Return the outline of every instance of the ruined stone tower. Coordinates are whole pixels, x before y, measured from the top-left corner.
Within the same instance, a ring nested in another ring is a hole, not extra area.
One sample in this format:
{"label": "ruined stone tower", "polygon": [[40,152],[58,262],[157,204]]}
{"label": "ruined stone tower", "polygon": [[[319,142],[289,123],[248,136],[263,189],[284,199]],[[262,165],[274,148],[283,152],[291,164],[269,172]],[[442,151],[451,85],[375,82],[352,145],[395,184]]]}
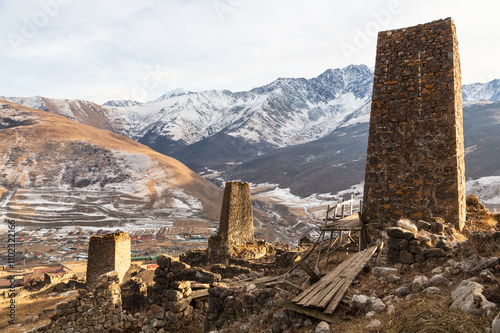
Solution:
{"label": "ruined stone tower", "polygon": [[465,222],[465,184],[460,61],[455,27],[451,18],[407,28],[380,32],[378,38],[365,177],[363,216],[366,223],[392,224],[401,217],[427,220],[433,217],[441,217],[452,223],[461,230]]}
{"label": "ruined stone tower", "polygon": [[131,244],[129,234],[124,232],[100,236],[91,236],[89,243],[89,247],[87,269],[87,286],[94,286],[97,282],[100,275],[113,271],[117,271],[120,282],[121,283],[125,274],[129,268],[131,263]]}
{"label": "ruined stone tower", "polygon": [[219,233],[225,241],[236,244],[254,241],[253,215],[250,190],[249,184],[244,182],[226,182],[220,219],[219,229]]}
{"label": "ruined stone tower", "polygon": [[226,182],[223,199],[218,233],[210,237],[208,243],[208,258],[210,262],[225,262],[231,254],[231,249],[232,245],[239,245],[254,241],[253,214],[249,184],[244,182]]}

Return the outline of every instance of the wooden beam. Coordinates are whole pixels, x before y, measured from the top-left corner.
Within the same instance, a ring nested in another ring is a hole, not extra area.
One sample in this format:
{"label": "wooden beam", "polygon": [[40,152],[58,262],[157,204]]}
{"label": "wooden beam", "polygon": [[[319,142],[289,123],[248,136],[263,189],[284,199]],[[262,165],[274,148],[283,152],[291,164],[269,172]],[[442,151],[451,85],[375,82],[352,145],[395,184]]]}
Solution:
{"label": "wooden beam", "polygon": [[[303,260],[304,260],[313,252],[319,241],[321,237],[324,233],[324,231],[322,231],[320,235],[316,241],[314,245],[308,253],[304,256]],[[292,271],[296,269],[298,266],[297,264],[293,264],[295,265],[284,275],[289,275]]]}
{"label": "wooden beam", "polygon": [[341,288],[336,292],[335,297],[331,301],[326,308],[324,312],[327,314],[332,314],[344,296],[352,282],[362,269],[368,260],[372,257],[376,250],[377,246],[374,246],[362,252],[363,253],[362,258],[357,265],[348,272],[343,284]]}
{"label": "wooden beam", "polygon": [[374,267],[378,267],[378,264],[380,260],[382,252],[384,246],[384,242],[383,241],[379,244],[378,248],[378,252],[379,250],[377,257],[375,261]]}
{"label": "wooden beam", "polygon": [[315,282],[320,280],[320,277],[304,262],[300,256],[297,256],[295,259],[295,263],[305,271],[310,277],[312,282]]}
{"label": "wooden beam", "polygon": [[320,311],[313,309],[303,307],[287,301],[284,301],[279,305],[285,308],[299,313],[304,314],[317,319],[325,321],[329,323],[335,323],[334,318],[333,316],[327,315],[321,311]]}

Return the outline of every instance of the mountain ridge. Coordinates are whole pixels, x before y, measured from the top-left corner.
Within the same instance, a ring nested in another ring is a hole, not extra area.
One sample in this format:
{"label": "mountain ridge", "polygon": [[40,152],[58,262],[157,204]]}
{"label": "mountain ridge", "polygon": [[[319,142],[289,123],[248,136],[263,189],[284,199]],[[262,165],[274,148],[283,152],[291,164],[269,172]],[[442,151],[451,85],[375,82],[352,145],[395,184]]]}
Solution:
{"label": "mountain ridge", "polygon": [[[341,69],[329,69],[314,78],[279,78],[270,83],[247,91],[211,90],[192,92],[182,89],[173,90],[150,102],[114,101],[113,106],[102,107],[102,124],[113,131],[123,134],[160,152],[178,159],[197,172],[206,176],[214,170],[227,180],[234,179],[257,181],[261,179],[283,184],[300,194],[307,195],[310,191],[305,184],[309,182],[309,187],[321,189],[323,185],[312,177],[313,172],[302,171],[292,178],[290,173],[277,175],[277,171],[288,172],[279,163],[284,160],[281,154],[292,154],[285,163],[306,165],[300,159],[307,160],[310,168],[331,182],[341,179],[331,190],[338,190],[340,186],[348,186],[354,178],[339,170],[335,165],[351,166],[353,175],[362,175],[365,167],[357,166],[364,153],[370,110],[373,71],[363,65],[351,65]],[[473,114],[482,104],[474,101],[481,99],[494,103],[500,99],[500,79],[486,83],[463,85],[464,115]],[[65,107],[56,109],[45,99],[31,101],[24,100],[50,112],[65,114],[59,110],[73,110],[69,116],[87,124],[93,116],[90,112],[85,113],[88,117],[77,117],[77,108],[65,99]],[[469,163],[470,174],[476,177],[496,176],[496,170],[489,166],[478,169],[491,171],[492,175],[474,171],[478,168]],[[466,146],[467,151],[474,150],[487,152],[476,147],[488,141],[486,146],[492,146],[491,140],[478,140],[478,144]],[[251,172],[268,173],[274,177],[253,177]],[[487,118],[478,117],[490,122],[496,109],[495,103]],[[353,146],[351,150],[345,150],[333,141]],[[266,170],[251,167],[259,162],[268,166]],[[466,136],[477,137],[480,133],[466,131]],[[319,148],[322,144],[332,151],[325,153]],[[262,159],[271,161],[271,156],[276,156],[275,165]],[[476,160],[479,164],[485,165],[479,156]],[[475,121],[468,115],[467,122]]]}

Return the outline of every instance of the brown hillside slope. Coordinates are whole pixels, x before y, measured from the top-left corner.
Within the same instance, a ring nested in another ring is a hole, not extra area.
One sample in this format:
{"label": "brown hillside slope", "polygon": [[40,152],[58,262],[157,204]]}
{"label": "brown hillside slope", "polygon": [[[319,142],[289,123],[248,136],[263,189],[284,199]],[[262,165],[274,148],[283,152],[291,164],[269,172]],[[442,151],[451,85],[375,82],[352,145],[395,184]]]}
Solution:
{"label": "brown hillside slope", "polygon": [[201,177],[177,160],[158,153],[145,146],[118,134],[78,123],[61,116],[3,101],[0,106],[0,209],[7,216],[28,222],[65,223],[85,223],[131,221],[141,219],[160,221],[173,221],[179,219],[192,219],[214,221],[218,219],[222,193],[216,186]]}

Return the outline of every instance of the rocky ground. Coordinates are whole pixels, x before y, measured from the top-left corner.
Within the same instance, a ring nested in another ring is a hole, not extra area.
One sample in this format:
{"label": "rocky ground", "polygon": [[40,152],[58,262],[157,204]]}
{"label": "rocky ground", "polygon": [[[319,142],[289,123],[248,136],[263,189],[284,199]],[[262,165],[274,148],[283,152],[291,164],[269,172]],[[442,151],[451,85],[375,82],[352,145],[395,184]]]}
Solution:
{"label": "rocky ground", "polygon": [[[110,315],[92,314],[94,323],[85,332],[111,331],[132,332],[300,332],[477,332],[500,332],[500,319],[497,315],[500,310],[500,232],[497,226],[499,214],[490,214],[474,196],[467,198],[467,225],[463,233],[458,232],[444,222],[441,228],[436,221],[404,221],[395,227],[413,240],[418,240],[421,253],[413,254],[414,259],[430,248],[433,255],[411,263],[391,262],[389,252],[404,239],[388,244],[391,232],[382,233],[382,241],[387,244],[378,263],[375,255],[353,282],[328,323],[287,309],[283,305],[308,286],[308,275],[299,268],[289,271],[297,255],[305,256],[313,244],[304,237],[299,247],[291,248],[286,244],[260,242],[258,246],[266,248],[267,255],[259,259],[234,258],[224,264],[206,263],[206,250],[191,251],[181,256],[179,261],[165,255],[159,256],[156,270],[145,270],[137,266],[131,269],[125,282],[118,288],[113,277],[105,278],[101,289],[114,295],[121,292],[121,298],[110,306],[97,291],[93,293],[69,291],[69,284],[60,284],[41,291],[21,291],[23,302],[19,305],[18,326],[7,326],[3,309],[0,330],[8,332],[21,332],[47,323],[51,324],[50,332],[78,332],[78,310],[84,315],[105,302]],[[328,271],[337,265],[337,254],[330,257]],[[315,250],[305,261],[312,267],[315,262]],[[51,298],[54,302],[40,301],[44,296]],[[61,321],[61,317],[72,317],[76,320]],[[68,305],[54,305],[62,301],[69,301]],[[282,279],[265,279],[281,275]],[[252,249],[245,249],[240,253],[248,253]]]}

